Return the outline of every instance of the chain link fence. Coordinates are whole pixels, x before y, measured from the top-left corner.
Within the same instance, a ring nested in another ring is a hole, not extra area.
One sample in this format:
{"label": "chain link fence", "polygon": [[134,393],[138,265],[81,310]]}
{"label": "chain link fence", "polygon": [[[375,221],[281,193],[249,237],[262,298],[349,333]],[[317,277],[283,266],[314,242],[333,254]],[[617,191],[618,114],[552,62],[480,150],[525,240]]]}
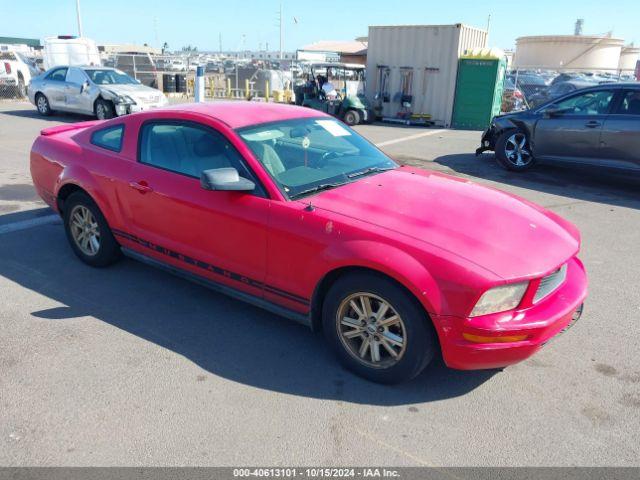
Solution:
{"label": "chain link fence", "polygon": [[[205,98],[247,99],[288,102],[292,100],[293,84],[297,70],[292,69],[292,61],[282,62],[269,60],[221,59],[212,55],[190,54],[157,55],[147,54],[130,54],[126,53],[112,54],[102,53],[101,58],[102,65],[119,69],[147,86],[159,89],[169,97],[193,98],[196,72],[197,67],[204,68],[205,90]],[[29,56],[15,52],[0,52],[0,100],[25,100],[30,79],[44,72],[44,66],[41,56]]]}
{"label": "chain link fence", "polygon": [[228,59],[224,60],[200,55],[176,55],[118,54],[103,57],[103,65],[118,68],[138,80],[143,84],[160,90],[170,97],[180,96],[190,98],[194,96],[195,77],[197,68],[201,66],[204,72],[205,98],[258,99],[285,101],[290,96],[293,80],[293,75],[289,65],[280,65],[275,62],[266,61],[248,62]]}
{"label": "chain link fence", "polygon": [[638,82],[635,70],[592,70],[576,69],[552,70],[541,68],[511,69],[505,76],[501,110],[505,113],[537,107],[556,98],[569,94],[580,89],[603,84],[623,82]]}

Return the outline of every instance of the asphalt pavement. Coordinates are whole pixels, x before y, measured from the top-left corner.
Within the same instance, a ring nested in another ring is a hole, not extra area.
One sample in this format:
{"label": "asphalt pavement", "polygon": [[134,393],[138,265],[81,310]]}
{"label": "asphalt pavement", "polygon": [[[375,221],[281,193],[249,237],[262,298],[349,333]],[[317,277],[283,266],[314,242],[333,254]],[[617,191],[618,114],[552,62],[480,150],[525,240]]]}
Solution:
{"label": "asphalt pavement", "polygon": [[640,181],[543,165],[521,175],[500,169],[491,155],[473,156],[481,132],[412,128],[383,125],[360,126],[356,129],[401,162],[441,171],[521,195],[554,211],[576,224],[583,234],[582,257],[590,277],[590,294],[581,321],[529,360],[501,371],[454,372],[436,361],[412,383],[380,387],[342,370],[324,345],[322,337],[297,324],[128,259],[106,269],[93,269],[77,261],[68,246],[60,223],[36,196],[31,185],[28,162],[30,145],[42,128],[85,118],[69,115],[41,118],[29,104],[0,101],[0,465],[21,466],[261,465],[576,466],[638,466],[640,455],[640,286]]}

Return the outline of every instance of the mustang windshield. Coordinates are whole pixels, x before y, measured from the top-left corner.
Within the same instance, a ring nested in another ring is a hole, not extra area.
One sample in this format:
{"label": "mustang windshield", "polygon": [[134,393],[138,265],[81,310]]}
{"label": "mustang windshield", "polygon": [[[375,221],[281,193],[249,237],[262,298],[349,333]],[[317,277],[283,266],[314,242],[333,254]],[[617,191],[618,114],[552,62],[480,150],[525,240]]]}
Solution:
{"label": "mustang windshield", "polygon": [[238,133],[260,161],[284,193],[291,199],[300,197],[355,181],[365,176],[396,168],[397,164],[347,126],[338,121],[328,118],[306,118],[271,123],[239,129]]}
{"label": "mustang windshield", "polygon": [[99,85],[124,84],[137,84],[138,82],[128,75],[123,72],[117,70],[101,69],[89,69],[84,70],[94,84]]}

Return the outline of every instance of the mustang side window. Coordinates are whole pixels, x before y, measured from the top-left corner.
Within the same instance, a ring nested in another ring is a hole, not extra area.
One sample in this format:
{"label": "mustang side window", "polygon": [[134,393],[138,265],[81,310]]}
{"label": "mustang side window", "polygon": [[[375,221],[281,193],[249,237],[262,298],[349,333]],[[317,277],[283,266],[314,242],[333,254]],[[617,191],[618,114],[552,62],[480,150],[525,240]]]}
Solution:
{"label": "mustang side window", "polygon": [[257,185],[255,193],[264,196],[257,180],[244,164],[239,153],[224,136],[207,128],[187,123],[151,122],[143,125],[141,131],[139,157],[139,162],[199,179],[204,170],[232,167],[238,169],[239,175],[252,181]]}
{"label": "mustang side window", "polygon": [[124,126],[122,125],[116,125],[118,126],[113,126],[103,129],[97,131],[92,134],[91,139],[92,144],[105,149],[117,152],[120,152],[122,145]]}

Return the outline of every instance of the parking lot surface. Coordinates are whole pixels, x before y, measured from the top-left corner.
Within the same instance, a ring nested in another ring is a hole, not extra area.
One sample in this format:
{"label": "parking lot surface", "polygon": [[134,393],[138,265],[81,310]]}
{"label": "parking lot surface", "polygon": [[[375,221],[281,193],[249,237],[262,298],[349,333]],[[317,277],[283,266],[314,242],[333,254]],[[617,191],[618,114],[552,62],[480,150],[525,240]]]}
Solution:
{"label": "parking lot surface", "polygon": [[451,371],[437,361],[411,383],[390,387],[369,383],[343,370],[325,347],[322,338],[299,325],[128,259],[108,269],[91,269],[72,256],[61,225],[36,197],[30,182],[28,156],[31,143],[43,127],[84,119],[73,115],[40,118],[30,104],[6,102],[0,106],[0,465],[69,465],[78,466],[191,465],[336,465],[511,466],[638,465],[640,456],[640,286],[640,182],[543,165],[521,175],[503,171],[490,154],[474,158],[479,132],[410,128],[382,125],[361,126],[356,129],[399,161],[444,172],[512,192],[555,211],[577,225],[583,234],[582,257],[590,277],[590,293],[582,320],[527,361],[501,371]]}

